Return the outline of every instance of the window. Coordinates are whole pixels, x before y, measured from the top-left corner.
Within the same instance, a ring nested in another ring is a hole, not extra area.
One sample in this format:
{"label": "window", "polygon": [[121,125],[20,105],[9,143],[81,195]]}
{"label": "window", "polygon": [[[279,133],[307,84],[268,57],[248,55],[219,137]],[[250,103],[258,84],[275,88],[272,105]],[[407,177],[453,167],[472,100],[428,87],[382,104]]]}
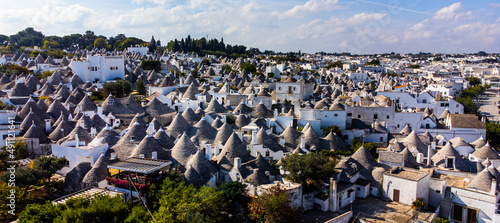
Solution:
{"label": "window", "polygon": [[446,161],[446,167],[449,168],[453,168],[454,158],[447,158]]}
{"label": "window", "polygon": [[449,103],[441,103],[440,106],[443,107],[449,107]]}
{"label": "window", "polygon": [[352,116],[352,113],[347,113],[347,116]]}
{"label": "window", "polygon": [[380,137],[380,142],[383,142],[383,137]]}
{"label": "window", "polygon": [[281,87],[278,87],[278,90],[281,90]]}
{"label": "window", "polygon": [[427,103],[427,99],[423,99],[422,101],[423,103]]}
{"label": "window", "polygon": [[110,67],[110,70],[118,70],[118,67]]}
{"label": "window", "polygon": [[400,124],[398,124],[397,127],[400,128]]}
{"label": "window", "polygon": [[88,68],[92,71],[96,71],[99,69],[96,67],[90,67]]}
{"label": "window", "polygon": [[338,117],[338,114],[334,114],[334,117]]}
{"label": "window", "polygon": [[325,115],[325,118],[327,118],[327,115]]}
{"label": "window", "polygon": [[459,104],[456,104],[457,109],[459,106]]}
{"label": "window", "polygon": [[430,128],[430,124],[426,124],[426,128],[429,129]]}
{"label": "window", "polygon": [[389,119],[390,117],[388,114],[386,118]]}
{"label": "window", "polygon": [[374,114],[374,119],[378,119],[378,114]]}
{"label": "window", "polygon": [[361,115],[358,115],[358,119],[361,118]]}
{"label": "window", "polygon": [[130,141],[134,141],[135,139],[134,135],[133,137],[132,135],[130,138]]}
{"label": "window", "polygon": [[434,191],[438,194],[442,193],[439,191],[441,190],[439,190]]}
{"label": "window", "polygon": [[270,153],[268,149],[266,152],[266,157],[269,157],[270,155]]}
{"label": "window", "polygon": [[348,140],[349,138],[349,136],[347,135],[345,135],[343,136],[345,140]]}

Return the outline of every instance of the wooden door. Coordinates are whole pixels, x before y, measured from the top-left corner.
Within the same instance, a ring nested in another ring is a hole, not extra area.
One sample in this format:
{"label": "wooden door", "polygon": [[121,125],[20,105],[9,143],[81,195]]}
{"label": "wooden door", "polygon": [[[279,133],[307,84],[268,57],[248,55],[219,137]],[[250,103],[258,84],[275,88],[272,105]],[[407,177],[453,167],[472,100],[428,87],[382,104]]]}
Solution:
{"label": "wooden door", "polygon": [[395,202],[399,202],[399,199],[400,191],[396,189],[394,189],[393,192],[393,201]]}
{"label": "wooden door", "polygon": [[471,209],[467,209],[467,223],[476,223],[477,221],[477,210]]}

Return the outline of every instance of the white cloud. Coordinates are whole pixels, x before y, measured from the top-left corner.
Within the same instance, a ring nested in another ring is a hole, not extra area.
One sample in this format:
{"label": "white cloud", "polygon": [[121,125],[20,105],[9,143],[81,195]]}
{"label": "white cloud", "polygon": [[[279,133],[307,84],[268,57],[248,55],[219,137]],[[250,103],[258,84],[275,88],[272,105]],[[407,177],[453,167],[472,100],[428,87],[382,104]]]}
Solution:
{"label": "white cloud", "polygon": [[492,45],[500,40],[500,21],[487,22],[478,20],[472,11],[464,11],[460,2],[458,2],[438,10],[432,17],[424,20],[410,27],[404,31],[403,37],[405,45],[423,48],[432,48],[433,52],[439,51],[444,52],[474,52],[476,48],[492,48]]}
{"label": "white cloud", "polygon": [[305,15],[306,14],[318,12],[323,11],[334,11],[332,10],[343,8],[337,4],[339,0],[310,0],[308,1],[302,5],[297,5],[287,11],[286,11],[281,14],[280,13],[280,18],[297,17],[301,17]]}

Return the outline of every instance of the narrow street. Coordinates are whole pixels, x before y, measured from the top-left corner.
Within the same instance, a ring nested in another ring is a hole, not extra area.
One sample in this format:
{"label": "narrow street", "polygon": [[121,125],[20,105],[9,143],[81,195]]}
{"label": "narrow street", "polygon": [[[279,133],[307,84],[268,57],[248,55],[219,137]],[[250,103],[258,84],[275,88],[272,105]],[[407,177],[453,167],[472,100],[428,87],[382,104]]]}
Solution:
{"label": "narrow street", "polygon": [[482,115],[486,116],[491,121],[500,121],[499,109],[497,108],[496,104],[500,99],[499,95],[496,90],[487,89],[484,94],[480,95],[478,102],[477,102],[480,107],[478,112]]}

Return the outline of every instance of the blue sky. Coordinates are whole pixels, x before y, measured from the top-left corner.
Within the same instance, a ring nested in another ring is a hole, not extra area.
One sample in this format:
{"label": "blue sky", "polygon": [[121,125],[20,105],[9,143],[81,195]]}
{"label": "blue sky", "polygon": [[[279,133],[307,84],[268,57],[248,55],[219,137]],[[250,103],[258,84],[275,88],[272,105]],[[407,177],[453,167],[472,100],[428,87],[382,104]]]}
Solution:
{"label": "blue sky", "polygon": [[93,0],[83,1],[61,0],[23,0],[21,1],[5,1],[0,4],[0,34],[11,35],[29,26],[41,31],[46,35],[64,35],[92,30],[99,35],[112,36],[122,33],[149,41],[152,35],[166,44],[168,40],[185,37],[189,34],[196,39],[205,36],[212,38],[224,38],[224,42],[230,44],[240,44],[265,50],[314,52],[323,51],[328,52],[377,53],[393,52],[404,53],[433,52],[451,53],[474,52],[482,50],[489,52],[500,52],[500,2],[491,0],[462,1],[442,0],[418,0],[414,1],[392,0],[277,0],[273,1],[255,0],[190,0],[186,1],[170,0]]}

